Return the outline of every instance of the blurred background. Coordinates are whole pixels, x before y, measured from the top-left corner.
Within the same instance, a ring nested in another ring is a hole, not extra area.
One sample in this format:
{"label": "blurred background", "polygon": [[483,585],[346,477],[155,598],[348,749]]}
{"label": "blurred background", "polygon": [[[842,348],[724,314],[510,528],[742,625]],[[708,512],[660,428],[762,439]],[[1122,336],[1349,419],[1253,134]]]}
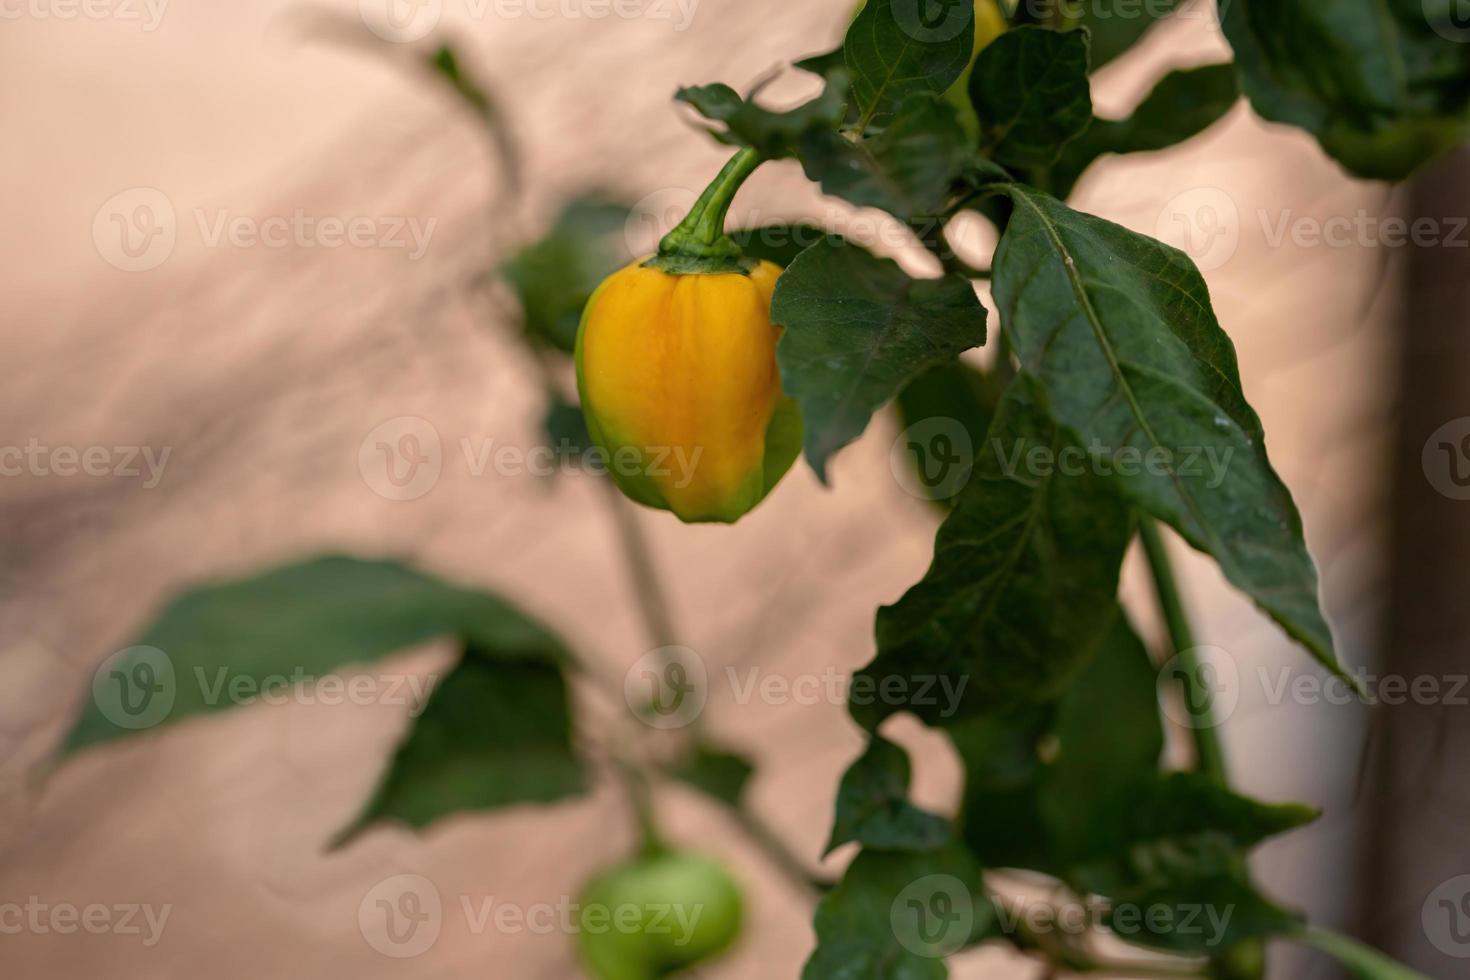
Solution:
{"label": "blurred background", "polygon": [[[722,80],[741,90],[790,59],[829,49],[844,33],[850,0],[701,0],[633,5],[637,16],[589,16],[597,4],[524,6],[429,0],[386,29],[372,0],[309,8],[407,40],[453,38],[464,63],[496,93],[525,161],[522,193],[496,204],[505,175],[476,121],[444,87],[383,56],[322,40],[296,0],[101,0],[93,6],[31,0],[3,8],[0,182],[6,189],[0,251],[0,444],[31,450],[0,479],[0,900],[169,908],[156,932],[0,932],[0,973],[9,978],[577,976],[568,937],[477,929],[463,902],[554,903],[630,848],[636,831],[615,785],[566,804],[447,819],[421,835],[380,827],[332,855],[323,846],[369,791],[409,719],[406,705],[256,705],[89,752],[43,783],[31,777],[61,738],[96,669],[183,587],[324,551],[405,558],[439,575],[499,591],[554,626],[577,652],[618,678],[650,648],[601,486],[588,476],[507,474],[474,465],[483,446],[537,446],[545,404],[503,290],[483,280],[519,243],[545,232],[569,197],[598,188],[642,207],[626,230],[629,249],[647,248],[727,156],[670,101],[676,86]],[[1189,604],[1232,692],[1225,741],[1244,792],[1323,807],[1323,820],[1267,847],[1257,870],[1270,892],[1438,977],[1463,976],[1470,940],[1439,908],[1470,909],[1464,721],[1470,508],[1453,447],[1470,435],[1466,303],[1466,157],[1447,160],[1408,189],[1348,181],[1305,134],[1258,122],[1245,105],[1176,152],[1103,161],[1086,176],[1074,204],[1188,249],[1204,269],[1279,470],[1300,504],[1345,662],[1384,675],[1438,679],[1440,694],[1372,712],[1300,690],[1318,670],[1205,563],[1180,550]],[[928,563],[936,514],[890,473],[895,420],[885,413],[836,463],[829,491],[801,463],[769,501],[736,527],[685,527],[664,513],[636,512],[669,593],[676,637],[708,662],[790,678],[854,669],[871,658],[872,612],[917,580]],[[745,703],[717,684],[705,713],[711,731],[760,762],[749,801],[791,850],[816,870],[840,773],[862,744],[840,703]],[[810,902],[715,804],[675,787],[664,791],[671,837],[728,858],[750,891],[751,921],[736,952],[700,973],[711,978],[795,976],[811,945]],[[1099,112],[1126,113],[1165,70],[1230,56],[1208,12],[1189,7],[1096,78]],[[446,909],[436,943],[409,959],[386,956],[364,937],[358,910],[383,881],[407,873],[432,880]],[[792,161],[765,166],[735,204],[742,224],[789,217],[883,228],[815,194]],[[361,458],[382,432],[418,434],[439,460],[426,490],[403,500]],[[960,772],[945,739],[909,724],[893,731],[915,754],[918,800],[952,810]],[[988,948],[957,958],[956,977],[1041,977],[1033,965]],[[1389,215],[1434,218],[1440,236],[1417,247],[1364,228]],[[371,670],[416,677],[445,669],[451,649],[409,650]],[[1283,948],[1278,976],[1335,977],[1328,964]],[[99,448],[92,470],[67,469],[60,447]],[[878,247],[920,271],[925,263],[890,232]],[[1338,220],[1352,229],[1334,242],[1298,232]],[[976,221],[965,244],[982,251],[994,235]],[[1134,602],[1137,619],[1157,635],[1150,602]],[[609,711],[592,691],[576,691],[580,708]],[[338,241],[323,218],[361,232]],[[1130,560],[1128,594],[1147,600]],[[770,98],[801,92],[782,78]]]}

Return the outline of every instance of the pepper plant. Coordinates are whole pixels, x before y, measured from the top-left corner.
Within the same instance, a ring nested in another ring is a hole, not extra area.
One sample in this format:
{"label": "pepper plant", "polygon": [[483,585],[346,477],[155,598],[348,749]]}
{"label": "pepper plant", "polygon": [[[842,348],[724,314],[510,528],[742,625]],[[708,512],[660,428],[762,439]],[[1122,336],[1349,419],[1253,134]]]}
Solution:
{"label": "pepper plant", "polygon": [[[1265,977],[1268,941],[1314,944],[1369,980],[1418,976],[1369,949],[1311,925],[1255,884],[1247,860],[1254,846],[1315,819],[1310,806],[1254,800],[1232,790],[1205,673],[1164,540],[1169,532],[1204,554],[1324,670],[1353,682],[1338,658],[1295,502],[1277,473],[1205,280],[1187,254],[1065,203],[1077,180],[1101,157],[1159,151],[1205,131],[1244,95],[1262,118],[1303,128],[1351,175],[1397,181],[1465,139],[1470,122],[1470,49],[1447,0],[1218,0],[1234,62],[1168,72],[1126,118],[1095,114],[1090,73],[1127,52],[1172,4],[869,1],[856,14],[839,49],[795,62],[821,86],[809,102],[780,110],[718,82],[681,89],[676,95],[734,155],[654,256],[617,255],[624,211],[602,199],[573,202],[546,238],[522,248],[498,270],[520,300],[520,335],[544,372],[551,438],[592,441],[638,461],[638,475],[616,480],[628,497],[684,520],[736,522],[770,493],[799,453],[825,483],[834,457],[892,403],[910,432],[936,418],[957,425],[981,451],[967,460],[918,439],[912,446],[924,476],[941,514],[929,571],[897,601],[876,611],[873,658],[853,677],[850,716],[867,746],[839,781],[829,846],[857,851],[837,882],[815,876],[816,855],[792,855],[743,799],[751,764],[691,725],[676,731],[585,732],[575,741],[567,678],[602,683],[552,632],[502,599],[390,562],[328,556],[189,592],[167,607],[134,648],[108,663],[62,750],[67,753],[138,730],[109,699],[132,679],[170,692],[157,724],[219,708],[183,681],[199,666],[224,662],[249,675],[322,674],[443,635],[458,638],[463,655],[429,697],[369,798],[330,843],[339,848],[388,820],[421,829],[451,813],[558,801],[584,792],[595,766],[575,746],[600,741],[606,770],[625,782],[642,831],[628,863],[594,880],[586,904],[696,902],[717,909],[704,934],[672,949],[644,920],[622,936],[581,939],[585,966],[595,977],[646,980],[710,960],[736,938],[743,901],[724,869],[666,839],[657,822],[657,785],[678,779],[709,793],[814,899],[814,942],[804,980],[926,980],[947,976],[946,958],[979,943],[1004,943],[1060,975]],[[744,179],[767,161],[792,158],[832,198],[888,213],[932,256],[938,274],[919,278],[846,238],[796,226],[726,229],[728,210]],[[905,712],[948,735],[964,768],[963,806],[954,815],[929,812],[909,801],[910,756],[883,733],[886,720]],[[607,491],[653,645],[666,649],[679,640],[645,542],[610,483]],[[1004,885],[1018,872],[1086,902],[1093,916],[1082,933],[1039,932],[1015,918]],[[1121,563],[1136,541],[1149,565],[1170,648],[1149,650],[1117,598]],[[1191,766],[1165,768],[1160,674],[1190,712]],[[494,104],[445,47],[422,59],[494,128]],[[994,223],[1000,241],[988,263],[962,258],[945,233],[967,212]],[[675,487],[647,466],[655,450],[698,456],[694,482]],[[1178,462],[1203,450],[1229,465],[1208,477]],[[583,413],[564,388],[564,366],[574,353]],[[995,353],[984,369],[960,355],[988,343]],[[1067,457],[1089,465],[1029,467],[1024,460]],[[976,280],[989,280],[995,316],[977,298]],[[1210,918],[1213,929],[1188,928],[1186,914]],[[932,480],[934,462],[964,470]]]}

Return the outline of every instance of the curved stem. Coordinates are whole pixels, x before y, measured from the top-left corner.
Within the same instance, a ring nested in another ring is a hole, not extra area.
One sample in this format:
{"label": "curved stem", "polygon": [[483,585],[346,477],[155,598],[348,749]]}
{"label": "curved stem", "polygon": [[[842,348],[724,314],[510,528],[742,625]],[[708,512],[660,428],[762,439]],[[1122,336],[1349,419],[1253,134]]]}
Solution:
{"label": "curved stem", "polygon": [[1192,630],[1165,545],[1154,521],[1145,518],[1140,525],[1140,535],[1151,572],[1158,600],[1179,665],[1184,691],[1192,718],[1192,734],[1199,770],[1222,784],[1228,783],[1228,768],[1213,709],[1213,692],[1201,682],[1200,665]]}
{"label": "curved stem", "polygon": [[730,206],[743,183],[765,160],[755,149],[743,148],[734,155],[700,196],[687,216],[661,240],[657,255],[647,263],[672,274],[748,272],[750,267],[738,246],[725,234],[724,227]]}

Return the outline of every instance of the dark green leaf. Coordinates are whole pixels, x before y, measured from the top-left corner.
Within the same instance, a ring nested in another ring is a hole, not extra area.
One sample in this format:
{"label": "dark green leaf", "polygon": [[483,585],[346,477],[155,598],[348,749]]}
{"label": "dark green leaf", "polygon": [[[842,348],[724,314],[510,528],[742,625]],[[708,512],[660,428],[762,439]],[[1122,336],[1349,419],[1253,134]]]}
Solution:
{"label": "dark green leaf", "polygon": [[1148,652],[1116,605],[1098,653],[1057,708],[1054,732],[1059,748],[1039,791],[1039,809],[1049,835],[1054,859],[1066,862],[1123,847],[1122,829],[1142,807],[1140,792],[1156,783],[1165,740],[1156,698],[1156,673]]}
{"label": "dark green leaf", "polygon": [[690,105],[707,118],[725,124],[725,130],[714,134],[724,143],[755,148],[765,157],[775,159],[792,154],[800,137],[811,131],[834,131],[843,120],[848,101],[848,82],[844,73],[833,72],[820,96],[791,110],[774,112],[755,103],[755,93],[745,99],[727,85],[719,84],[681,88],[674,98]]}
{"label": "dark green leaf", "polygon": [[1470,30],[1451,16],[1457,0],[1233,0],[1224,8],[1224,30],[1234,49],[1244,91],[1261,117],[1303,128],[1314,135],[1328,153],[1359,177],[1400,180],[1424,163],[1465,140],[1470,129]]}
{"label": "dark green leaf", "polygon": [[1322,929],[1309,928],[1302,930],[1293,937],[1331,955],[1346,967],[1356,980],[1430,980],[1426,976],[1393,961],[1381,953],[1348,937]]}
{"label": "dark green leaf", "polygon": [[844,51],[859,115],[857,127],[860,133],[873,126],[886,126],[904,101],[913,94],[941,94],[959,78],[971,60],[974,43],[974,9],[969,3],[945,4],[939,20],[929,21],[930,7],[905,0],[871,0],[854,19],[844,40]]}
{"label": "dark green leaf", "polygon": [[899,851],[927,851],[942,847],[951,836],[950,824],[945,819],[917,808],[908,799],[911,770],[908,754],[900,747],[874,733],[864,753],[845,773],[839,788],[832,834],[827,847],[828,853],[843,844],[854,841],[875,849]]}
{"label": "dark green leaf", "polygon": [[811,56],[794,62],[796,68],[825,77],[832,75],[836,71],[846,71],[847,64],[844,48],[840,46],[827,52]]}
{"label": "dark green leaf", "polygon": [[943,958],[989,932],[994,914],[982,886],[980,865],[960,846],[952,844],[939,850],[920,852],[862,851],[849,867],[840,883],[822,899],[814,915],[818,946],[803,969],[802,980],[943,980],[948,974]]}
{"label": "dark green leaf", "polygon": [[995,257],[994,294],[1024,371],[1042,383],[1052,416],[1089,450],[1092,459],[1138,507],[1175,527],[1195,547],[1213,556],[1228,579],[1252,598],[1331,671],[1344,674],[1334,654],[1332,636],[1318,604],[1317,572],[1304,544],[1300,515],[1267,457],[1261,423],[1243,395],[1233,346],[1215,318],[1204,279],[1185,254],[1114,224],[1076,212],[1045,194],[1014,184],[1005,188],[1016,207]]}
{"label": "dark green leaf", "polygon": [[903,102],[891,124],[879,134],[855,141],[832,129],[811,130],[801,139],[799,155],[808,178],[821,184],[823,191],[861,207],[877,207],[904,219],[941,212],[953,182],[961,172],[971,151],[954,107],[940,97],[925,93],[916,93]]}
{"label": "dark green leaf", "polygon": [[789,267],[803,251],[821,241],[827,235],[822,228],[812,223],[799,221],[792,222],[778,221],[756,227],[733,231],[728,234],[748,257],[772,262],[784,269]]}
{"label": "dark green leaf", "polygon": [[548,803],[585,790],[584,770],[571,745],[571,720],[562,668],[554,658],[527,658],[517,650],[505,655],[491,647],[478,645],[469,647],[460,663],[434,688],[429,701],[398,748],[389,767],[365,809],[334,841],[338,846],[379,821],[400,821],[417,830],[453,813],[527,803]]}
{"label": "dark green leaf", "polygon": [[[971,480],[936,537],[934,560],[924,579],[894,605],[879,610],[876,624],[878,656],[854,678],[852,712],[870,730],[893,712],[908,709],[930,724],[951,724],[965,716],[1003,705],[1054,699],[1086,661],[1115,612],[1119,568],[1133,531],[1129,508],[1086,464],[1086,453],[1066,440],[1035,402],[1026,382],[1011,385],[988,433]],[[865,689],[903,691],[908,699],[900,703],[860,703],[856,695]]]}
{"label": "dark green leaf", "polygon": [[[63,747],[65,753],[135,732],[129,710],[141,702],[153,718],[147,728],[230,707],[240,702],[235,690],[266,691],[326,676],[345,664],[361,663],[441,637],[458,636],[481,648],[532,664],[566,660],[569,656],[555,636],[508,604],[488,594],[451,585],[395,563],[328,556],[188,592],[170,604],[131,650],[100,678]],[[144,679],[149,689],[134,689]]]}
{"label": "dark green leaf", "polygon": [[545,435],[552,450],[561,458],[575,457],[585,452],[593,445],[581,407],[564,399],[559,393],[553,393],[544,423]]}
{"label": "dark green leaf", "polygon": [[1081,7],[1081,24],[1091,32],[1093,70],[1099,68],[1123,54],[1137,44],[1150,29],[1178,6],[1180,0],[1087,0]]}
{"label": "dark green leaf", "polygon": [[1066,143],[1085,130],[1093,116],[1088,75],[1088,34],[1084,31],[1060,32],[1033,26],[1022,26],[1003,33],[981,52],[970,79],[970,97],[980,124],[982,153],[1007,166],[1042,167],[1055,161]]}
{"label": "dark green leaf", "polygon": [[568,353],[572,352],[583,308],[603,279],[629,260],[626,242],[626,230],[629,210],[626,206],[594,198],[571,201],[546,237],[518,252],[500,270],[517,293],[524,312],[524,329],[531,342]]}
{"label": "dark green leaf", "polygon": [[1054,711],[1052,706],[1026,705],[965,720],[947,729],[965,767],[965,791],[960,823],[964,840],[972,852],[988,867],[1023,868],[1052,872],[1055,863],[1039,810],[1039,783],[1044,770],[1040,754],[1043,739],[1049,737]]}
{"label": "dark green leaf", "polygon": [[[985,444],[985,437],[1006,386],[999,372],[982,370],[957,360],[928,370],[904,387],[895,404],[902,428],[924,441],[905,447],[913,464],[914,484],[918,491],[947,509],[955,504],[958,491],[968,484],[973,471],[975,449]],[[940,439],[947,439],[952,447],[948,452]],[[945,463],[962,469],[948,469]]]}
{"label": "dark green leaf", "polygon": [[831,235],[802,254],[778,281],[773,300],[772,319],[785,330],[776,350],[785,392],[799,400],[805,425],[805,455],[819,477],[825,481],[827,461],[833,453],[862,434],[872,414],[919,373],[985,341],[985,311],[968,280],[953,275],[937,280],[913,280],[895,264]]}
{"label": "dark green leaf", "polygon": [[752,764],[743,757],[703,743],[698,743],[689,759],[671,770],[672,775],[731,807],[739,808],[747,784],[754,771]]}
{"label": "dark green leaf", "polygon": [[1059,198],[1067,197],[1086,168],[1103,155],[1158,151],[1192,138],[1221,118],[1239,99],[1237,75],[1233,64],[1219,64],[1169,72],[1129,118],[1119,120],[1095,119],[1089,128],[1066,146],[1060,159],[1045,174],[1045,183],[1050,193]]}

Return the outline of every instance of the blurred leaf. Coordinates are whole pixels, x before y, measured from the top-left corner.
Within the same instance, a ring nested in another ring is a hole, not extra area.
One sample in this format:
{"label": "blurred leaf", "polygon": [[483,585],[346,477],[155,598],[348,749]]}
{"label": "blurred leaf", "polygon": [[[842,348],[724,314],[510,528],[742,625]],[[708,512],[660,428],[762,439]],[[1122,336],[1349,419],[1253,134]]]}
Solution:
{"label": "blurred leaf", "polygon": [[550,392],[549,397],[551,403],[544,422],[544,433],[551,448],[563,459],[584,454],[593,446],[580,405],[567,401],[557,392]]}
{"label": "blurred leaf", "polygon": [[1185,254],[1114,224],[1077,212],[1035,189],[1003,184],[1016,209],[995,255],[994,296],[1025,373],[1041,382],[1052,417],[1108,471],[1111,480],[1138,508],[1172,525],[1195,547],[1212,556],[1226,575],[1331,671],[1347,677],[1334,654],[1332,635],[1319,607],[1317,572],[1304,543],[1301,520],[1290,494],[1267,459],[1261,422],[1243,394],[1233,345],[1215,318],[1205,281]]}
{"label": "blurred leaf", "polygon": [[1051,845],[1041,817],[1038,790],[1044,769],[1040,755],[1042,740],[1048,736],[1053,723],[1054,705],[1021,705],[967,719],[947,729],[961,759],[966,774],[960,825],[964,842],[987,867],[1026,868],[1053,874],[1056,870]]}
{"label": "blurred leaf", "polygon": [[[236,705],[235,685],[254,692],[282,689],[298,680],[313,681],[349,664],[364,662],[442,637],[458,636],[477,648],[497,651],[502,658],[542,663],[569,662],[569,654],[554,635],[510,605],[489,594],[452,585],[393,562],[326,556],[248,577],[192,589],[170,603],[125,656],[116,661],[85,704],[61,750],[63,754],[136,732],[119,712],[140,698],[152,714],[164,709],[150,728]],[[137,682],[146,678],[150,686],[139,690]]]}
{"label": "blurred leaf", "polygon": [[1120,120],[1094,119],[1090,127],[1065,147],[1060,160],[1045,173],[1044,182],[1050,193],[1059,198],[1066,198],[1086,169],[1102,155],[1158,151],[1178,144],[1199,134],[1224,116],[1239,99],[1238,82],[1234,64],[1219,64],[1169,72],[1128,118]]}
{"label": "blurred leaf", "polygon": [[1178,7],[1180,0],[1150,0],[1146,4],[1135,0],[1090,0],[1080,6],[1080,24],[1088,29],[1091,34],[1092,68],[1096,70],[1125,53],[1139,42],[1152,27]]}
{"label": "blurred leaf", "polygon": [[848,101],[848,83],[845,75],[839,72],[829,77],[822,93],[806,103],[788,111],[774,111],[763,108],[755,102],[755,92],[745,99],[727,85],[720,83],[679,89],[674,98],[690,105],[706,118],[725,124],[724,131],[711,131],[721,141],[731,145],[753,147],[768,159],[777,159],[793,154],[798,142],[804,134],[816,130],[834,130],[842,122]]}
{"label": "blurred leaf", "polygon": [[562,666],[552,657],[527,657],[520,651],[471,645],[455,668],[434,688],[428,702],[397,749],[392,762],[362,813],[337,836],[333,846],[339,846],[377,822],[397,820],[417,829],[458,812],[555,801],[585,790],[585,773],[571,745],[571,718]]}
{"label": "blurred leaf", "polygon": [[879,133],[856,141],[830,128],[811,130],[801,138],[799,155],[808,178],[820,183],[825,193],[843,198],[856,206],[881,208],[903,220],[941,212],[950,191],[972,151],[953,105],[930,93],[917,93],[907,98],[899,107],[891,123]]}
{"label": "blurred leaf", "polygon": [[671,770],[672,775],[732,808],[739,808],[747,785],[755,767],[745,758],[702,742],[697,744],[690,758]]}
{"label": "blurred leaf", "polygon": [[895,0],[871,0],[854,19],[844,40],[844,52],[858,112],[857,129],[861,134],[871,127],[886,127],[905,100],[916,94],[941,94],[955,82],[970,63],[974,42],[974,13],[971,4],[950,4],[941,23],[932,25],[922,19],[919,5]]}
{"label": "blurred leaf", "polygon": [[1066,143],[1086,129],[1092,117],[1088,61],[1088,36],[1086,31],[1057,31],[1035,26],[1021,26],[1000,35],[980,53],[969,82],[970,97],[980,125],[982,153],[1005,166],[1044,167],[1057,159]]}
{"label": "blurred leaf", "polygon": [[921,852],[863,851],[850,864],[841,882],[820,901],[815,916],[817,946],[802,971],[802,980],[942,980],[949,975],[943,957],[988,933],[994,921],[994,912],[983,890],[980,865],[961,846],[952,843],[941,849]]}
{"label": "blurred leaf", "polygon": [[878,258],[836,236],[829,236],[796,259],[777,283],[772,306],[772,321],[786,329],[776,349],[785,392],[799,400],[805,425],[805,455],[816,473],[825,482],[827,462],[833,453],[863,433],[873,412],[893,397],[917,374],[985,341],[985,312],[968,280],[953,275],[937,280],[913,280],[893,261]]}
{"label": "blurred leaf", "polygon": [[425,59],[428,69],[440,77],[481,122],[495,147],[505,174],[506,187],[511,194],[517,193],[522,183],[521,165],[519,152],[503,114],[489,87],[473,77],[464,69],[454,49],[449,44],[443,44]]}
{"label": "blurred leaf", "polygon": [[600,282],[629,260],[625,231],[630,210],[626,206],[597,198],[584,198],[569,202],[548,235],[508,259],[500,270],[517,294],[523,308],[525,334],[532,343],[571,354],[583,309]]}
{"label": "blurred leaf", "polygon": [[809,222],[799,221],[776,221],[755,227],[733,231],[728,234],[748,257],[772,262],[784,269],[789,267],[803,251],[822,240],[826,234],[822,228]]}
{"label": "blurred leaf", "polygon": [[907,799],[912,767],[906,750],[873,733],[862,756],[852,764],[842,778],[836,803],[833,831],[826,849],[827,854],[843,844],[855,841],[867,848],[897,851],[927,851],[942,847],[951,836],[951,827],[945,819],[917,808]]}
{"label": "blurred leaf", "polygon": [[1458,0],[1234,0],[1222,5],[1224,30],[1235,52],[1244,91],[1262,118],[1303,128],[1317,138],[1325,150],[1355,176],[1388,180],[1401,180],[1429,160],[1464,141],[1470,131],[1470,30],[1453,18]]}
{"label": "blurred leaf", "polygon": [[945,725],[999,706],[1055,699],[1086,662],[1115,611],[1119,569],[1133,530],[1129,508],[1086,463],[1086,454],[1067,440],[1036,403],[1025,381],[1008,389],[980,451],[973,475],[935,539],[934,560],[924,578],[895,604],[878,610],[876,629],[878,656],[854,677],[854,693],[862,680],[868,690],[904,692],[904,700],[873,699],[872,705],[852,700],[852,715],[870,731],[896,710],[909,710],[930,724]]}

